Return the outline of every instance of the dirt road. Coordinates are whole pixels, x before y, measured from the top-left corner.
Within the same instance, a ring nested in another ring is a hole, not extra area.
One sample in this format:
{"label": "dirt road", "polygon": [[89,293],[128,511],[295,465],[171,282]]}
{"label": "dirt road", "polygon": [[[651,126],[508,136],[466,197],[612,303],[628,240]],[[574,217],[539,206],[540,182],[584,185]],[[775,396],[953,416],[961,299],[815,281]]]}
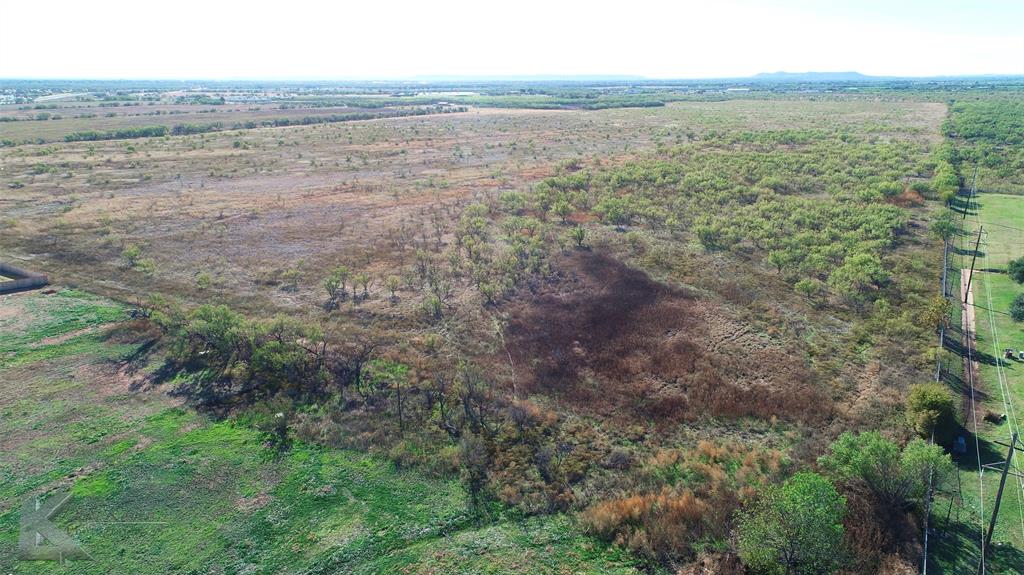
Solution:
{"label": "dirt road", "polygon": [[[966,293],[966,303],[962,303],[962,317],[963,344],[965,349],[970,352],[964,357],[964,369],[965,379],[969,382],[973,382],[973,387],[979,387],[979,364],[977,360],[974,299],[973,294],[974,282],[969,282],[970,270],[964,269],[961,273],[961,279],[960,294]],[[971,397],[967,396],[964,400],[965,413],[969,411],[971,406]],[[968,292],[968,283],[971,287]]]}

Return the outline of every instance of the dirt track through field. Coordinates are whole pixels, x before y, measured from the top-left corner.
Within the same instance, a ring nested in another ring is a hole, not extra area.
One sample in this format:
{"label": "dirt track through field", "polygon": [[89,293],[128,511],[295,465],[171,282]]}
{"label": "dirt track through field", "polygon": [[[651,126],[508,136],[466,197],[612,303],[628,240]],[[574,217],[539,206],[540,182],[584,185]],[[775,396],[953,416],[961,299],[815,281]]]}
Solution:
{"label": "dirt track through field", "polygon": [[[973,388],[977,388],[979,383],[980,366],[977,359],[974,300],[973,294],[974,282],[970,282],[971,270],[961,270],[961,280],[960,293],[967,293],[966,303],[962,303],[962,328],[964,335],[964,340],[963,344],[968,353],[964,358],[964,368],[966,377],[969,382],[973,381]],[[971,410],[970,398],[965,398],[964,403],[965,411]]]}

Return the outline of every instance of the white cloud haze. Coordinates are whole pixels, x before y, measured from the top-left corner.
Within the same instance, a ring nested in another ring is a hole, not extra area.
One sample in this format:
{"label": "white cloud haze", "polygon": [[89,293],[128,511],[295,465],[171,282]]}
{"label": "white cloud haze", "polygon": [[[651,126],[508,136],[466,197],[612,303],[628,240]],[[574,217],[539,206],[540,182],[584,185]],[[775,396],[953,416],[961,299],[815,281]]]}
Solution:
{"label": "white cloud haze", "polygon": [[540,75],[623,74],[665,78],[742,76],[767,71],[857,71],[868,74],[917,76],[1024,72],[1024,1],[866,0],[845,2],[800,0],[758,2],[751,0],[686,1],[576,2],[522,0],[514,2],[447,1],[329,2],[294,0],[285,3],[161,2],[94,1],[6,2],[0,7],[0,77],[71,78],[275,78],[334,79],[414,77],[425,75]]}

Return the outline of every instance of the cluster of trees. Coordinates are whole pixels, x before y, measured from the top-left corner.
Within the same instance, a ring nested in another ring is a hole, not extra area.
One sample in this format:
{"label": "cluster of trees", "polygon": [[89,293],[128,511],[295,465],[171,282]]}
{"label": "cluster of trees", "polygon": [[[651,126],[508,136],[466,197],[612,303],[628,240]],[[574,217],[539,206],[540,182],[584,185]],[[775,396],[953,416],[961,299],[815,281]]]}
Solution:
{"label": "cluster of trees", "polygon": [[90,131],[74,132],[64,136],[64,141],[69,142],[143,138],[152,137],[161,137],[166,135],[170,132],[166,126],[144,126],[146,127],[126,128],[108,131]]}
{"label": "cluster of trees", "polygon": [[[1012,280],[1018,283],[1024,283],[1024,257],[1009,262],[1007,269],[1007,273]],[[1024,291],[1014,297],[1011,303],[1009,311],[1012,317],[1015,321],[1024,322]]]}
{"label": "cluster of trees", "polygon": [[934,153],[935,166],[931,183],[931,187],[941,200],[948,204],[958,194],[962,183],[958,167],[961,162],[956,149],[950,142],[945,142],[937,147]]}
{"label": "cluster of trees", "polygon": [[[902,446],[876,432],[847,433],[837,438],[813,468],[792,473],[793,464],[778,452],[703,442],[688,452],[667,451],[659,453],[630,472],[634,484],[624,495],[596,503],[582,513],[583,524],[591,533],[629,548],[659,564],[679,566],[691,560],[703,549],[732,547],[752,572],[821,575],[856,566],[859,572],[874,572],[884,556],[898,552],[899,534],[893,533],[911,512],[921,512],[930,488],[939,489],[956,475],[950,456],[939,446],[917,438]],[[849,507],[884,509],[887,516],[871,518],[847,513]]]}
{"label": "cluster of trees", "polygon": [[[740,512],[737,527],[738,552],[746,564],[757,572],[815,575],[834,572],[851,561],[870,570],[877,569],[881,554],[893,546],[892,533],[875,540],[852,542],[844,536],[844,523],[848,498],[867,497],[872,505],[888,510],[895,515],[923,507],[929,489],[939,489],[955,476],[955,467],[950,457],[940,446],[916,438],[902,447],[876,432],[856,434],[846,432],[830,446],[829,453],[819,459],[819,467],[825,476],[807,470],[796,474],[780,485],[768,487],[754,504]],[[893,527],[891,520],[879,526],[882,533]],[[863,548],[849,549],[848,543],[867,545]],[[851,525],[862,530],[865,525]],[[841,485],[842,495],[835,485]]]}
{"label": "cluster of trees", "polygon": [[[369,290],[375,279],[372,275],[365,273],[353,273],[345,266],[338,266],[323,280],[322,285],[328,299],[325,303],[325,308],[329,310],[337,307],[340,302],[346,300],[349,296],[349,284],[351,287],[351,298],[356,299],[360,298],[365,299],[369,297]],[[397,276],[387,276],[384,281],[385,286],[389,289],[392,299],[396,299],[396,293],[401,282]]]}
{"label": "cluster of trees", "polygon": [[944,125],[945,134],[956,143],[957,151],[956,162],[962,174],[967,175],[967,167],[979,166],[979,181],[988,189],[999,189],[1014,190],[1024,183],[1024,132],[1024,105],[1019,98],[997,94],[989,97],[958,101],[953,104],[949,117]]}
{"label": "cluster of trees", "polygon": [[[829,290],[858,305],[868,301],[889,276],[884,258],[909,222],[909,212],[888,201],[906,189],[901,180],[916,169],[921,150],[910,143],[868,143],[860,136],[839,129],[829,130],[791,130],[710,134],[700,142],[674,147],[660,157],[605,170],[567,170],[536,185],[528,202],[539,219],[546,220],[553,215],[563,222],[578,212],[593,212],[606,224],[618,226],[642,225],[676,234],[692,233],[707,250],[756,251],[762,254],[766,263],[788,278],[797,291],[812,297]],[[922,183],[918,187],[931,193],[934,186],[944,194],[959,188],[958,176],[945,174],[952,164],[940,162],[934,170],[933,186]],[[795,146],[795,150],[781,150],[779,143]]]}
{"label": "cluster of trees", "polygon": [[199,134],[224,130],[224,125],[219,122],[214,123],[200,124],[177,124],[172,127],[170,133],[173,135],[182,135]]}
{"label": "cluster of trees", "polygon": [[[199,407],[217,410],[273,403],[292,407],[333,400],[340,410],[360,409],[393,414],[400,432],[412,421],[422,425],[432,425],[453,440],[460,440],[466,433],[483,434],[498,431],[496,412],[505,404],[494,390],[494,382],[467,362],[452,372],[439,371],[415,382],[409,366],[388,358],[381,336],[332,324],[317,324],[281,315],[268,319],[249,319],[223,305],[204,304],[190,310],[161,297],[153,297],[144,307],[144,315],[164,333],[173,361],[191,375],[185,389]],[[420,400],[414,408],[409,406],[410,398]]]}

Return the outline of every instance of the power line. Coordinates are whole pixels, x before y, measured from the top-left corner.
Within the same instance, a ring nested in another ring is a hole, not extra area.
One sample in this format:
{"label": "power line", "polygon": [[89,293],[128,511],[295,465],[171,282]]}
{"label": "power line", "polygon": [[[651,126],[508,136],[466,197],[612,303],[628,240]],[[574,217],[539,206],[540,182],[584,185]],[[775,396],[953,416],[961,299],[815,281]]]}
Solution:
{"label": "power line", "polygon": [[[1002,464],[1002,471],[991,520],[987,532],[983,530],[979,573],[984,574],[986,556],[997,521],[1006,479],[1012,466],[1014,476],[1017,482],[1018,510],[1021,515],[1021,533],[1024,538],[1024,483],[1024,479],[1012,457],[1018,438],[1019,424],[1008,379],[1003,369],[998,330],[995,324],[990,282],[985,281],[985,294],[988,306],[988,319],[996,366],[997,379],[1008,423],[1010,438],[1009,451],[1006,459]],[[963,308],[965,314],[969,308],[975,308],[973,294],[970,288],[979,246],[984,233],[979,210],[974,213],[974,220],[979,229],[966,289]],[[973,361],[969,361],[969,371],[972,390],[972,409],[975,425],[976,446],[980,444],[977,433],[976,407],[973,400],[974,391],[974,373]],[[968,355],[971,359],[973,345],[970,343],[976,339],[976,333],[968,329]],[[984,519],[984,506],[983,483],[980,479],[979,487],[981,510]],[[986,251],[984,255],[985,269],[989,269],[988,242],[986,242]],[[983,469],[987,467],[996,468],[998,464],[989,464],[982,467],[979,477],[983,477]],[[973,185],[971,195],[968,199],[968,207],[976,193]],[[978,459],[980,466],[980,449]]]}
{"label": "power line", "polygon": [[[984,281],[986,298],[988,310],[987,314],[996,366],[997,380],[1002,398],[1004,411],[1007,417],[1008,431],[1011,440],[1010,451],[1004,464],[991,523],[983,545],[983,556],[988,548],[996,522],[1006,477],[1011,465],[1018,471],[1016,463],[1012,462],[1013,449],[1016,444],[1019,431],[1019,424],[1016,415],[1012,392],[1003,365],[1003,361],[1000,352],[1001,348],[998,330],[995,324],[993,313],[994,309],[992,297],[991,281]],[[1024,540],[1024,480],[1019,472],[1014,474],[1017,485],[1016,489],[1022,540]],[[975,213],[975,220],[979,226],[979,244],[983,230],[979,209]],[[986,250],[983,257],[986,270],[990,268],[988,243],[986,240]]]}
{"label": "power line", "polygon": [[[975,392],[975,382],[973,344],[973,338],[969,314],[968,303],[973,304],[972,294],[969,289],[964,289],[964,299],[961,303],[961,315],[965,334],[968,359],[965,368],[970,390],[970,402],[976,448],[979,488],[979,519],[981,531],[981,541],[980,570],[984,573],[985,566],[984,535],[985,523],[984,504],[984,484],[983,477],[984,469],[981,462],[980,451],[980,441],[978,433],[977,412]],[[973,196],[973,185],[972,192],[968,199],[964,219],[966,219],[966,212]],[[961,288],[965,287],[961,273]],[[961,234],[961,252],[963,247],[963,238]]]}

